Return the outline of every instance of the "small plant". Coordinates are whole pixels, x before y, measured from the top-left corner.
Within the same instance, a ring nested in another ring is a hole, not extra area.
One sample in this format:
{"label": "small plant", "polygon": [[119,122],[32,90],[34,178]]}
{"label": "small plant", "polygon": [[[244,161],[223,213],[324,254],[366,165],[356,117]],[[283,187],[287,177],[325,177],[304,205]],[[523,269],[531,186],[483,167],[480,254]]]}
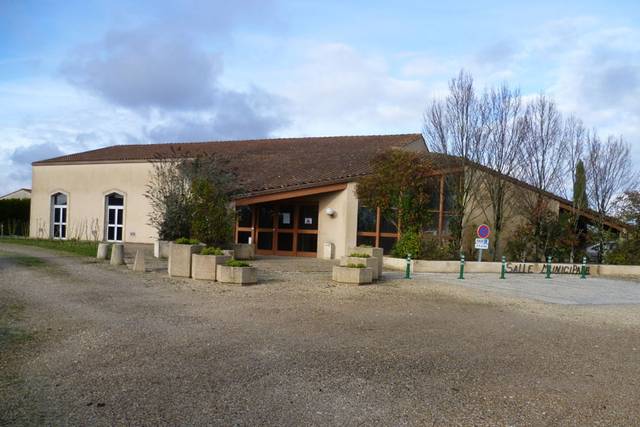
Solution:
{"label": "small plant", "polygon": [[250,267],[250,264],[249,264],[245,262],[234,259],[231,259],[225,263],[226,266],[231,267]]}
{"label": "small plant", "polygon": [[367,267],[363,264],[358,264],[350,263],[345,267],[352,268],[365,268]]}
{"label": "small plant", "polygon": [[370,258],[370,255],[365,253],[352,253],[348,256],[350,257],[361,258]]}
{"label": "small plant", "polygon": [[218,256],[219,255],[223,255],[223,250],[217,247],[204,247],[200,253],[202,255],[214,255]]}
{"label": "small plant", "polygon": [[194,245],[196,245],[200,242],[198,241],[199,240],[182,237],[175,240],[176,245],[177,244]]}

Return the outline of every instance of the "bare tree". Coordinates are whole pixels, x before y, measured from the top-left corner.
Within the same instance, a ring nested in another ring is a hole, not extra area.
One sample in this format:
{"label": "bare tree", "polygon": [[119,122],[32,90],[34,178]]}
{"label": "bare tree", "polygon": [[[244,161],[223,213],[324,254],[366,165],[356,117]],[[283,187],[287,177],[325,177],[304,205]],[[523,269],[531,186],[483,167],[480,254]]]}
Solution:
{"label": "bare tree", "polygon": [[605,223],[606,216],[611,214],[614,207],[615,199],[624,192],[632,189],[637,181],[630,156],[630,146],[620,137],[609,136],[604,143],[595,132],[588,141],[587,168],[587,191],[592,207],[598,214],[595,237],[600,247],[598,261],[602,262],[604,244],[610,237],[606,230]]}
{"label": "bare tree", "polygon": [[563,192],[564,196],[568,198],[571,197],[574,188],[576,184],[575,177],[576,168],[580,160],[583,160],[587,140],[589,136],[581,120],[572,115],[564,121],[563,140],[567,148],[566,163],[566,175],[571,175],[571,182],[568,181]]}
{"label": "bare tree", "polygon": [[[493,230],[492,247],[493,259],[497,259],[501,235],[504,225],[510,214],[509,209],[513,202],[512,198],[515,194],[513,185],[503,177],[505,176],[518,177],[520,170],[520,154],[525,132],[525,124],[520,93],[518,89],[512,89],[505,84],[498,88],[492,88],[482,97],[482,103],[487,119],[486,126],[488,130],[485,134],[487,138],[485,148],[481,154],[480,163],[499,174],[488,171],[479,175],[480,182],[487,195],[486,200],[477,200],[477,205],[483,208]],[[476,192],[475,194],[484,198],[485,192]]]}
{"label": "bare tree", "polygon": [[[566,173],[565,162],[567,155],[567,148],[563,135],[563,123],[562,118],[554,102],[542,93],[527,105],[525,117],[525,134],[523,140],[523,157],[519,162],[522,167],[522,178],[527,182],[540,190],[553,193],[558,193],[563,189]],[[538,191],[526,192],[522,200],[522,205],[532,228],[534,235],[533,243],[534,247],[533,254],[535,258],[547,254],[550,247],[552,230],[549,213],[549,198]]]}
{"label": "bare tree", "polygon": [[463,231],[462,226],[467,222],[473,197],[474,177],[477,171],[473,168],[467,167],[471,164],[480,162],[486,141],[486,114],[475,92],[473,80],[471,75],[461,70],[458,76],[449,82],[449,92],[444,100],[434,100],[424,115],[424,133],[427,144],[430,150],[455,156],[458,160],[461,174],[456,180],[449,180],[455,187],[455,209],[458,214],[451,225],[455,231],[454,238],[459,239],[458,245],[463,249]]}

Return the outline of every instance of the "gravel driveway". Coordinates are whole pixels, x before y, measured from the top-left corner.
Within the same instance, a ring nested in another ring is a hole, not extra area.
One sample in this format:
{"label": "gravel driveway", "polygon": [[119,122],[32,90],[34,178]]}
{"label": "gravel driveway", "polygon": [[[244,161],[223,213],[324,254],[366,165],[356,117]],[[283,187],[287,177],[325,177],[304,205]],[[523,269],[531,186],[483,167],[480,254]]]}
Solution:
{"label": "gravel driveway", "polygon": [[127,269],[39,249],[0,244],[0,308],[20,311],[4,330],[19,329],[33,337],[23,342],[0,341],[0,424],[95,425],[131,424],[154,425],[372,425],[442,425],[637,424],[640,417],[640,319],[637,306],[559,306],[426,281],[387,280],[376,285],[359,287],[334,286],[328,279],[327,264],[302,262],[290,272],[285,261],[259,260],[261,285],[238,287],[186,280],[171,280],[161,273],[135,273]]}

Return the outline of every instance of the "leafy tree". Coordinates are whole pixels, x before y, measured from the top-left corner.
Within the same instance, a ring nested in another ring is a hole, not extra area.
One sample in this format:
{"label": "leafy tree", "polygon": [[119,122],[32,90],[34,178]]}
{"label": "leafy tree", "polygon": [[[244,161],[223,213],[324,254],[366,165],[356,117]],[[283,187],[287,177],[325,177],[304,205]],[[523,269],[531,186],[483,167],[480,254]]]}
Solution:
{"label": "leafy tree", "polygon": [[157,229],[160,240],[173,240],[183,237],[192,237],[212,245],[221,245],[230,241],[233,224],[233,214],[230,209],[230,195],[239,189],[233,186],[233,175],[226,171],[224,162],[211,155],[199,155],[191,156],[187,153],[173,153],[168,157],[155,159],[152,163],[153,168],[145,196],[149,199],[151,205],[150,224]]}

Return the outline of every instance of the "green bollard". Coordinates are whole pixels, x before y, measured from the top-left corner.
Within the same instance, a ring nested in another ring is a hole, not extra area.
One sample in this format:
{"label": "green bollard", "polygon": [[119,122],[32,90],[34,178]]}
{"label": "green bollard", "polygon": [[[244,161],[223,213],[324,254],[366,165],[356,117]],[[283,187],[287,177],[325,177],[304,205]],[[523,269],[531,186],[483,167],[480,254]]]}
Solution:
{"label": "green bollard", "polygon": [[551,279],[551,260],[552,260],[551,256],[548,256],[547,259],[547,266],[545,279]]}
{"label": "green bollard", "polygon": [[502,262],[500,279],[505,279],[506,267],[506,257],[504,256],[502,256]]}
{"label": "green bollard", "polygon": [[586,279],[587,261],[586,255],[582,261],[581,273],[580,278],[582,279]]}
{"label": "green bollard", "polygon": [[411,255],[409,254],[407,254],[406,263],[405,275],[405,279],[410,279],[411,277],[410,271],[411,267]]}
{"label": "green bollard", "polygon": [[464,254],[461,254],[460,265],[460,271],[458,280],[459,279],[464,279],[464,270],[465,258]]}

